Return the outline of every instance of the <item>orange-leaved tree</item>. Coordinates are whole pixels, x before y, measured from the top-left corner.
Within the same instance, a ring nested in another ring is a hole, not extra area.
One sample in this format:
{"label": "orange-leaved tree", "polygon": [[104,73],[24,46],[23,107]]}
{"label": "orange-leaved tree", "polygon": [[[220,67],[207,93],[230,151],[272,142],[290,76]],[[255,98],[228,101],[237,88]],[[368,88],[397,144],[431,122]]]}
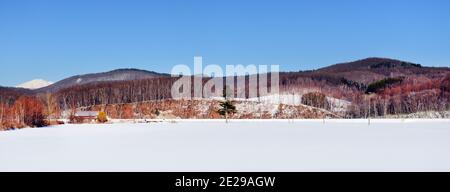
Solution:
{"label": "orange-leaved tree", "polygon": [[97,117],[97,121],[100,123],[106,123],[108,120],[106,112],[103,111],[99,112],[99,113]]}

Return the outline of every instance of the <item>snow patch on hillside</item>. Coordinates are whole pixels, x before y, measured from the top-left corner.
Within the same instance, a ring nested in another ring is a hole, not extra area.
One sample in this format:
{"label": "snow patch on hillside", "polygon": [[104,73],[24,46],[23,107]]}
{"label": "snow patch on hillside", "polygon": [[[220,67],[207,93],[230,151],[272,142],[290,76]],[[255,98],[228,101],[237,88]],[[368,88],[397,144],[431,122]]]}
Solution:
{"label": "snow patch on hillside", "polygon": [[[263,96],[259,97],[251,98],[244,99],[246,98],[234,98],[233,100],[237,101],[254,102],[263,104],[268,106],[262,106],[265,108],[272,108],[273,111],[273,107],[277,107],[280,104],[295,106],[306,106],[302,104],[302,95],[298,94],[274,94],[270,95]],[[345,112],[350,104],[351,104],[351,102],[344,100],[331,97],[327,97],[327,99],[331,106],[331,112]],[[223,98],[219,97],[214,97],[213,99],[219,100],[223,100]],[[258,107],[260,106],[256,106],[254,107]]]}
{"label": "snow patch on hillside", "polygon": [[16,86],[16,87],[20,88],[31,89],[37,89],[49,86],[50,85],[54,83],[52,82],[41,79],[35,79],[21,84]]}

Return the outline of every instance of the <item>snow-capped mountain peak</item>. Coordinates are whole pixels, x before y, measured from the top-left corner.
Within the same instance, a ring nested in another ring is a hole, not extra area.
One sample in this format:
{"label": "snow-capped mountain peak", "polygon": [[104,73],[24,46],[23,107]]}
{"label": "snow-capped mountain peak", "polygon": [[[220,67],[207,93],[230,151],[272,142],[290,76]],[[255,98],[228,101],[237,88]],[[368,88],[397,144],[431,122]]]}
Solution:
{"label": "snow-capped mountain peak", "polygon": [[37,89],[45,87],[50,85],[54,83],[41,79],[35,79],[21,84],[16,86],[16,87],[20,88],[33,89]]}

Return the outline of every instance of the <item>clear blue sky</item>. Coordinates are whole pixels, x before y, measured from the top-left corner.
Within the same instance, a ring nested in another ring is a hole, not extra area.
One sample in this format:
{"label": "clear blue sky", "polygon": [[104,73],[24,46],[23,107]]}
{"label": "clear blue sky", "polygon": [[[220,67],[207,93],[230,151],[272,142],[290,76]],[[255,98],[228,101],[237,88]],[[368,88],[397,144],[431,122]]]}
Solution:
{"label": "clear blue sky", "polygon": [[193,56],[204,56],[204,64],[279,64],[282,71],[293,71],[323,67],[330,64],[375,56],[399,59],[431,66],[450,66],[450,0],[329,0],[289,1],[239,0],[154,0],[148,1],[126,0],[121,1],[105,0],[0,0],[0,85],[11,86],[36,78],[57,81],[72,75],[106,71],[119,68],[137,68],[162,72],[169,72],[172,66],[178,64],[193,64]]}

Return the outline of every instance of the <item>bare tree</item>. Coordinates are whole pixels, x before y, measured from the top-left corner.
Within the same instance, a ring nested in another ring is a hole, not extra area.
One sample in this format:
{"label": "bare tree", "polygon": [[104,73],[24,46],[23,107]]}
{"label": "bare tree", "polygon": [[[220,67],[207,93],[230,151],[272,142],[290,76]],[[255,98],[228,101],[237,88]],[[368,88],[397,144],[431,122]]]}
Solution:
{"label": "bare tree", "polygon": [[45,96],[45,102],[47,115],[49,119],[50,121],[51,119],[56,117],[56,111],[57,105],[56,100],[53,94],[49,93],[46,93]]}
{"label": "bare tree", "polygon": [[0,96],[0,127],[4,126],[3,125],[3,120],[5,109],[2,96]]}

